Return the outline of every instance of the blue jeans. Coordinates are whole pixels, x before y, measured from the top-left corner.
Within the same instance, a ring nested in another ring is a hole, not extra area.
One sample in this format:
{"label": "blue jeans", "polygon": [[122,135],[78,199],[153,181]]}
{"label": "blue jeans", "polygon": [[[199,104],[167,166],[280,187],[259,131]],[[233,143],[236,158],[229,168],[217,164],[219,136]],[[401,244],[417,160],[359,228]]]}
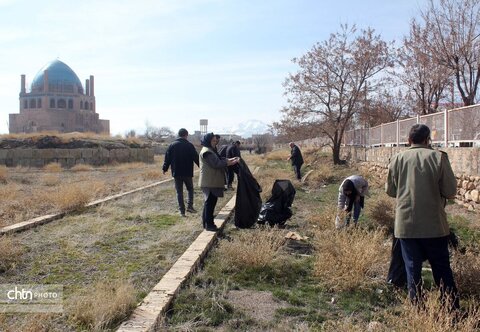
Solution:
{"label": "blue jeans", "polygon": [[185,208],[183,190],[183,184],[185,184],[186,189],[187,187],[188,197],[187,205],[189,208],[193,208],[194,189],[193,188],[193,179],[194,178],[190,177],[176,176],[178,177],[174,177],[176,193],[180,212],[185,214]]}
{"label": "blue jeans", "polygon": [[445,294],[448,294],[452,300],[450,309],[458,309],[459,305],[458,292],[454,280],[452,271],[450,266],[448,246],[448,236],[436,238],[400,238],[403,261],[404,259],[407,278],[409,296],[413,303],[418,303],[421,299],[421,293],[422,279],[421,274],[423,261],[428,260],[431,266],[434,280],[436,285],[440,287],[442,298],[445,299]]}
{"label": "blue jeans", "polygon": [[[357,224],[360,214],[362,208],[361,206],[361,202],[355,200],[353,204],[353,220],[355,225]],[[346,218],[346,226],[348,226],[350,222],[351,216],[351,211],[347,211],[349,212]]]}

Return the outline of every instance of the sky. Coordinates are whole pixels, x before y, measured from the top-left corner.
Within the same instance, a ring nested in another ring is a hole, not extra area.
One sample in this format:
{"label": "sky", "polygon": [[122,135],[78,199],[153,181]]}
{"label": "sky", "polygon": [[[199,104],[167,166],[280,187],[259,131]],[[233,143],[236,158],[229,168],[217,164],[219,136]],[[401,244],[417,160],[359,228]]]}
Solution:
{"label": "sky", "polygon": [[373,27],[386,41],[399,40],[408,33],[409,22],[424,6],[427,0],[335,0],[108,0],[56,1],[0,0],[0,133],[8,133],[8,113],[19,113],[20,74],[26,74],[27,86],[44,65],[57,58],[71,67],[84,85],[89,75],[94,75],[97,112],[101,118],[110,120],[111,134],[124,134],[129,130],[144,131],[147,123],[157,127],[168,127],[175,132],[183,126],[191,132],[199,129],[199,119],[209,119],[208,131],[220,132],[249,120],[257,120],[269,124],[281,118],[280,109],[287,104],[282,84],[289,73],[294,73],[297,69],[291,60],[304,54],[316,43],[328,39],[329,35],[339,30],[341,24],[355,25],[359,28]]}

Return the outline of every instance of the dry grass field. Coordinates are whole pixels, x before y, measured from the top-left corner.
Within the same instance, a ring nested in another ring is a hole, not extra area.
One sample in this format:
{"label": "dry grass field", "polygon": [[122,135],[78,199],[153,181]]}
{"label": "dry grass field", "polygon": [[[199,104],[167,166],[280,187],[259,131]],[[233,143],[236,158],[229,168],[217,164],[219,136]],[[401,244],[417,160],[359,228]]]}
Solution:
{"label": "dry grass field", "polygon": [[[263,227],[241,230],[229,223],[216,246],[209,254],[202,268],[180,292],[159,331],[441,331],[474,331],[479,329],[480,267],[480,234],[478,215],[466,212],[455,205],[447,206],[450,222],[460,239],[460,250],[452,253],[452,265],[461,294],[462,316],[446,312],[440,303],[429,270],[424,271],[426,294],[425,307],[420,310],[409,305],[405,290],[395,289],[385,283],[391,244],[391,227],[394,202],[383,194],[381,183],[372,181],[371,193],[356,229],[334,230],[338,187],[343,178],[358,171],[346,166],[333,166],[328,155],[312,150],[304,150],[304,174],[311,170],[314,176],[304,183],[295,180],[291,166],[285,161],[289,151],[276,151],[270,155],[244,155],[249,166],[258,165],[262,167],[255,176],[263,188],[262,199],[268,199],[274,179],[290,179],[298,191],[292,208],[294,214],[283,229]],[[20,187],[29,179],[43,195],[66,203],[44,210],[79,209],[63,218],[31,230],[0,239],[0,284],[60,284],[64,286],[64,314],[0,314],[0,331],[113,331],[131,312],[202,230],[199,212],[182,218],[178,215],[173,184],[168,183],[86,210],[77,208],[83,204],[75,204],[86,191],[89,199],[139,186],[167,176],[159,173],[161,159],[155,165],[128,164],[99,169],[59,170],[54,165],[50,171],[41,170],[33,181],[24,170],[5,170],[6,186],[14,184]],[[85,186],[70,195],[60,189],[65,182]],[[16,205],[20,212],[24,205],[33,204],[21,191],[17,191],[18,198],[25,199]],[[202,193],[196,187],[195,206],[200,212],[202,204]],[[226,203],[233,193],[229,191],[217,204],[217,211]],[[288,232],[295,232],[304,239],[285,238]]]}
{"label": "dry grass field", "polygon": [[82,208],[88,202],[114,194],[131,190],[158,181],[171,178],[170,172],[164,175],[161,169],[163,162],[163,157],[155,157],[155,164],[135,163],[128,163],[97,167],[93,167],[89,165],[77,165],[69,169],[64,169],[57,163],[48,164],[43,169],[13,168],[0,167],[0,223],[0,227],[23,221],[43,215]]}
{"label": "dry grass field", "polygon": [[[72,213],[61,219],[18,234],[0,238],[0,284],[60,284],[64,286],[63,314],[0,314],[0,331],[111,331],[130,314],[135,306],[153,287],[202,230],[200,213],[188,213],[186,218],[179,217],[175,192],[171,181],[159,186],[135,193],[97,207]],[[154,172],[160,165],[121,165],[106,169],[81,171],[64,171],[42,175],[60,174],[66,181],[77,180],[84,189],[71,196],[76,197],[82,192],[92,190],[94,181],[105,183],[115,180],[119,190],[131,189],[157,178]],[[203,200],[200,190],[196,188],[194,206],[201,212]],[[230,199],[234,192],[227,192],[226,197],[218,200],[217,211]],[[88,172],[90,176],[81,181],[77,178]],[[68,197],[61,197],[66,202]],[[60,193],[58,185],[56,191]]]}
{"label": "dry grass field", "polygon": [[[256,177],[263,188],[262,199],[268,198],[274,180],[278,178],[290,179],[298,191],[293,206],[294,214],[283,229],[258,227],[241,231],[229,225],[217,246],[209,255],[203,268],[180,293],[165,321],[162,331],[399,331],[479,331],[480,259],[478,214],[469,213],[454,205],[447,206],[451,224],[460,238],[461,250],[452,252],[452,265],[461,295],[462,310],[460,314],[449,313],[441,304],[429,270],[425,268],[424,277],[426,292],[425,307],[420,310],[410,305],[405,290],[393,288],[385,282],[390,256],[394,201],[383,193],[382,182],[372,179],[371,197],[367,199],[358,227],[337,231],[334,226],[338,188],[344,177],[359,172],[354,168],[332,165],[329,155],[312,150],[304,150],[305,165],[302,173],[313,170],[305,184],[294,180],[294,175],[287,161],[288,151],[275,151],[259,158],[262,168]],[[302,236],[303,240],[286,239],[285,234],[293,231]]]}

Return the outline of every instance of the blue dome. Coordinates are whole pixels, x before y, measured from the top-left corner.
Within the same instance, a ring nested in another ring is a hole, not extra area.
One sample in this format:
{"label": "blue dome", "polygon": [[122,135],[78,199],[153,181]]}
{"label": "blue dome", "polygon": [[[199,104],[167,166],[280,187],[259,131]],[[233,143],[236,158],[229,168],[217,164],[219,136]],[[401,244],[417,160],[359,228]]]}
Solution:
{"label": "blue dome", "polygon": [[59,92],[79,93],[83,93],[82,85],[78,77],[72,69],[68,65],[57,59],[43,66],[35,76],[31,85],[31,92],[39,92],[43,91],[44,79],[44,71],[47,70],[48,74],[48,78],[49,90]]}

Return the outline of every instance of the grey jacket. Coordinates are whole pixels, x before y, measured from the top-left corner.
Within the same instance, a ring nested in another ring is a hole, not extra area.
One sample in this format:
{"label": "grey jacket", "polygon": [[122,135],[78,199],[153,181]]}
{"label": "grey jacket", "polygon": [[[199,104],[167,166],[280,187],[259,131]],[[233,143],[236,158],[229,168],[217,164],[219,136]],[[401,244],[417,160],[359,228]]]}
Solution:
{"label": "grey jacket", "polygon": [[344,179],[339,188],[338,203],[338,207],[341,211],[342,210],[347,206],[349,202],[349,198],[344,194],[342,188],[345,181],[348,180],[352,181],[355,187],[355,188],[362,197],[370,195],[369,194],[368,181],[359,175],[353,175]]}

